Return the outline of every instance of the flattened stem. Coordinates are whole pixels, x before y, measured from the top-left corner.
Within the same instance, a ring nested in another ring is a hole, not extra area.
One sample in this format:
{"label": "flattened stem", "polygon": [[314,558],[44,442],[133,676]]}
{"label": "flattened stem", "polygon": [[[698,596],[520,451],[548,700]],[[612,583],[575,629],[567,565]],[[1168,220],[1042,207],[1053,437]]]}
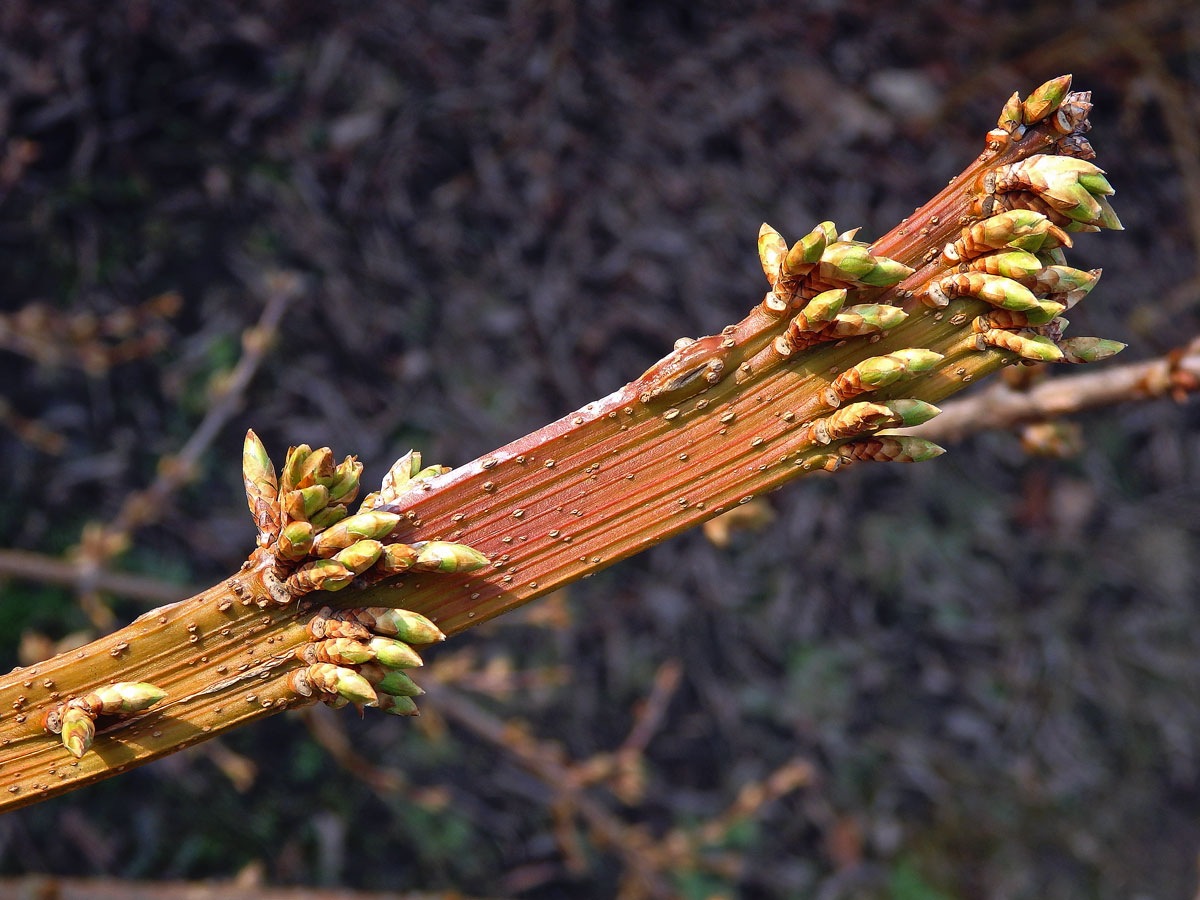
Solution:
{"label": "flattened stem", "polygon": [[[194,597],[147,614],[129,626],[88,646],[0,677],[0,732],[1,812],[61,794],[304,702],[287,685],[287,674],[303,665],[292,653],[309,639],[304,626],[319,607],[398,605],[429,615],[448,635],[463,630],[628,556],[789,480],[820,469],[819,459],[837,452],[838,442],[816,451],[794,444],[806,421],[828,411],[820,399],[828,369],[907,347],[925,347],[947,355],[936,370],[878,393],[879,399],[916,395],[933,403],[1002,365],[1005,354],[963,350],[963,324],[986,310],[980,301],[956,300],[936,315],[908,296],[909,320],[875,343],[861,338],[817,349],[796,362],[762,369],[739,380],[728,376],[675,408],[663,403],[641,404],[628,387],[446,475],[432,489],[407,492],[385,508],[405,517],[392,539],[458,541],[481,550],[503,565],[468,574],[405,574],[386,584],[303,598],[298,605],[278,606],[255,570],[246,570]],[[942,192],[872,246],[873,255],[890,257],[917,269],[898,289],[948,270],[939,249],[958,234],[981,170],[1043,151],[1059,137],[1043,123],[997,152],[986,151]],[[76,765],[40,719],[52,696],[81,696],[110,681],[153,681],[169,694],[164,703],[98,731],[93,747]],[[728,332],[746,359],[776,336],[779,322],[756,309]],[[905,296],[893,288],[861,292],[856,301]]]}

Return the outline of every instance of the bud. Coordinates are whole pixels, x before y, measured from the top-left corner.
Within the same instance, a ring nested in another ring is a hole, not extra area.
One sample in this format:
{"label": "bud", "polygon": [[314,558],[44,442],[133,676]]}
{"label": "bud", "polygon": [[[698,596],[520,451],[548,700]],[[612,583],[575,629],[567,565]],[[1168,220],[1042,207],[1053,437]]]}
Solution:
{"label": "bud", "polygon": [[422,457],[419,451],[410,450],[393,464],[389,471],[384,477],[379,495],[372,505],[376,507],[390,502],[398,497],[405,490],[412,479],[422,468],[421,462]]}
{"label": "bud", "polygon": [[1043,265],[1034,254],[1021,250],[1006,249],[993,252],[971,259],[967,267],[972,271],[1015,279],[1022,279],[1033,275],[1041,269]]}
{"label": "bud", "polygon": [[838,451],[843,458],[849,460],[911,463],[925,461],[941,455],[946,451],[941,447],[924,439],[905,435],[877,435],[865,440],[849,442],[841,446]]}
{"label": "bud", "polygon": [[284,495],[298,488],[302,472],[303,464],[311,453],[311,448],[306,443],[295,447],[289,448],[280,477],[280,494]]}
{"label": "bud", "polygon": [[835,340],[840,338],[860,336],[889,330],[898,325],[907,318],[907,314],[898,307],[876,304],[859,304],[846,308],[835,316],[833,323],[821,332],[824,337]]}
{"label": "bud", "polygon": [[410,545],[398,543],[384,545],[381,555],[375,567],[376,571],[390,575],[400,573],[412,568],[417,559],[417,550]]}
{"label": "bud", "polygon": [[762,267],[768,282],[772,285],[776,284],[782,262],[788,251],[786,243],[780,234],[767,223],[762,223],[758,238],[758,251]]}
{"label": "bud", "polygon": [[377,634],[394,637],[409,644],[427,644],[445,640],[446,636],[432,621],[419,613],[403,609],[383,607],[370,607],[347,611],[351,616]]}
{"label": "bud", "polygon": [[797,275],[807,273],[813,265],[820,261],[821,256],[828,244],[828,240],[821,226],[817,226],[808,234],[797,241],[788,252],[784,264],[788,274]]}
{"label": "bud", "polygon": [[828,246],[821,257],[818,270],[821,277],[828,280],[855,282],[872,286],[889,286],[897,283],[912,274],[912,269],[897,261],[884,257],[873,256],[865,245],[845,241],[840,241]]}
{"label": "bud", "polygon": [[331,558],[345,566],[357,575],[369,569],[380,557],[383,545],[379,541],[371,540],[361,540],[338,552]]}
{"label": "bud", "polygon": [[945,307],[952,296],[967,296],[977,298],[1001,308],[1019,311],[1037,308],[1038,300],[1029,289],[1011,279],[983,273],[972,272],[964,274],[951,274],[929,284],[927,296],[934,306]]}
{"label": "bud", "polygon": [[244,441],[242,463],[244,484],[249,507],[260,535],[259,544],[265,546],[278,533],[280,518],[278,499],[278,485],[274,468],[264,446],[255,433],[249,429]]}
{"label": "bud", "polygon": [[1066,361],[1072,363],[1087,363],[1096,362],[1113,356],[1122,351],[1128,345],[1116,341],[1094,337],[1077,337],[1065,340],[1060,345]]}
{"label": "bud", "polygon": [[1022,316],[1026,325],[1036,326],[1045,325],[1053,320],[1066,309],[1065,304],[1048,300],[1039,300],[1037,308],[1014,314],[1016,316]]}
{"label": "bud", "polygon": [[1021,283],[1034,290],[1050,293],[1064,293],[1077,290],[1083,290],[1085,294],[1091,290],[1099,276],[1095,273],[1063,265],[1049,265],[1038,269],[1032,276],[1022,279]]}
{"label": "bud", "polygon": [[775,346],[778,353],[786,357],[815,343],[821,339],[815,333],[827,326],[834,318],[844,303],[848,292],[844,289],[836,289],[820,293],[807,303],[800,312],[790,321],[786,332],[776,339]]}
{"label": "bud", "polygon": [[387,694],[383,694],[378,697],[377,706],[380,710],[391,715],[404,716],[418,716],[419,712],[415,702],[410,696],[395,696]]}
{"label": "bud", "polygon": [[375,654],[366,644],[354,639],[346,638],[330,638],[308,643],[296,648],[294,654],[297,658],[309,663],[328,663],[338,665],[356,665],[374,660]]}
{"label": "bud", "polygon": [[303,489],[318,484],[327,488],[332,479],[333,473],[332,450],[326,446],[311,452],[304,460],[300,468],[300,477],[296,484],[296,489]]}
{"label": "bud", "polygon": [[307,521],[309,517],[325,507],[328,501],[328,490],[324,485],[314,484],[304,488],[292,491],[283,496],[283,509],[288,519],[295,521]]}
{"label": "bud", "polygon": [[413,476],[412,481],[417,481],[430,479],[447,473],[452,471],[451,467],[440,465],[431,465],[421,470]]}
{"label": "bud", "polygon": [[1082,223],[1096,225],[1106,219],[1115,220],[1117,229],[1120,225],[1106,200],[1102,207],[1098,198],[1114,193],[1112,187],[1104,176],[1104,172],[1089,161],[1075,157],[1046,154],[1038,154],[1015,163],[999,167],[987,177],[994,179],[994,190],[999,191],[1011,191],[1027,188],[1068,217]]}
{"label": "bud", "polygon": [[330,501],[345,504],[352,503],[358,493],[363,465],[352,456],[347,456],[343,462],[336,469],[329,488]]}
{"label": "bud", "polygon": [[1060,248],[1056,247],[1042,250],[1034,254],[1043,265],[1066,265],[1067,261],[1064,251]]}
{"label": "bud", "polygon": [[82,757],[92,745],[95,734],[95,723],[85,710],[75,707],[68,706],[62,715],[62,722],[60,735],[62,743],[71,755],[78,759]]}
{"label": "bud", "polygon": [[1104,196],[1098,195],[1093,198],[1102,212],[1096,221],[1092,223],[1102,228],[1107,228],[1111,230],[1118,231],[1124,230],[1123,226],[1111,204]]}
{"label": "bud", "polygon": [[888,423],[888,427],[912,427],[926,422],[940,414],[941,410],[933,404],[917,399],[909,398],[892,399],[880,403],[891,412],[891,418]]}
{"label": "bud", "polygon": [[1027,125],[1033,125],[1043,120],[1059,107],[1070,88],[1072,76],[1068,74],[1053,79],[1036,88],[1024,102],[1022,112],[1022,121]]}
{"label": "bud", "polygon": [[361,704],[374,703],[377,699],[377,694],[370,684],[363,676],[351,669],[327,663],[317,663],[308,667],[306,671],[307,677],[314,688],[325,693],[337,694],[352,703]]}
{"label": "bud", "polygon": [[315,617],[309,621],[306,629],[311,638],[315,641],[327,638],[348,638],[361,641],[368,641],[371,635],[368,629],[360,623],[333,617],[333,609],[327,606],[321,608]]}
{"label": "bud", "polygon": [[845,439],[890,425],[890,420],[893,416],[892,410],[880,404],[865,402],[857,402],[842,408],[828,416],[816,420],[808,427],[807,440],[820,444],[827,444],[832,441]]}
{"label": "bud", "polygon": [[874,357],[864,360],[837,376],[826,391],[825,400],[828,405],[835,406],[864,392],[873,390],[893,384],[906,375],[927,371],[943,358],[942,354],[924,349],[905,349],[883,356]]}
{"label": "bud", "polygon": [[300,566],[284,583],[293,594],[303,594],[316,590],[335,591],[345,587],[353,580],[355,573],[339,562],[331,559],[318,559]]}
{"label": "bud", "polygon": [[398,514],[379,511],[368,511],[359,513],[337,522],[319,534],[315,539],[312,552],[319,556],[328,557],[360,540],[380,540],[393,530],[401,518]]}
{"label": "bud", "polygon": [[283,528],[278,538],[277,555],[281,558],[288,561],[298,561],[308,555],[311,549],[314,537],[314,525],[308,522],[300,521],[292,521]]}
{"label": "bud", "polygon": [[408,644],[401,641],[385,637],[372,637],[368,645],[370,650],[375,654],[375,658],[381,665],[391,668],[410,668],[423,666],[423,661],[417,652]]}
{"label": "bud", "polygon": [[1012,137],[1017,139],[1024,134],[1023,117],[1023,107],[1018,92],[1014,92],[1011,97],[1007,100],[997,121],[997,127]]}
{"label": "bud", "polygon": [[340,504],[327,506],[315,513],[310,520],[315,532],[321,532],[345,518],[348,513],[347,507]]}
{"label": "bud", "polygon": [[372,663],[363,665],[360,669],[363,678],[374,687],[376,691],[395,696],[418,696],[425,693],[408,675],[401,671],[393,669],[387,669],[380,665]]}
{"label": "bud", "polygon": [[166,692],[153,684],[136,682],[121,682],[101,687],[83,698],[83,704],[92,715],[110,715],[122,713],[135,713],[147,709],[166,696]]}
{"label": "bud", "polygon": [[426,571],[446,573],[467,572],[475,571],[488,565],[490,560],[482,553],[464,544],[439,541],[420,542],[412,546],[417,550],[416,560],[412,568],[417,571]]}
{"label": "bud", "polygon": [[947,245],[943,250],[943,255],[948,261],[955,262],[977,256],[989,251],[1006,247],[1025,250],[1035,253],[1061,246],[1072,247],[1071,237],[1060,228],[1052,223],[1041,213],[1023,209],[1015,209],[1004,212],[963,228],[959,239]]}
{"label": "bud", "polygon": [[1058,362],[1064,358],[1063,351],[1050,339],[1045,336],[995,329],[982,332],[980,337],[985,344],[1014,353],[1026,360],[1041,362]]}

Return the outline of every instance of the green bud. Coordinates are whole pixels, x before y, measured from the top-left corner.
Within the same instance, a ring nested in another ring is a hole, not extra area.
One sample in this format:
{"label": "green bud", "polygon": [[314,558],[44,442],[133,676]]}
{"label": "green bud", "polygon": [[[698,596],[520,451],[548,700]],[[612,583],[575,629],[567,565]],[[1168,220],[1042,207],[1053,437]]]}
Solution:
{"label": "green bud", "polygon": [[847,297],[847,289],[835,289],[820,293],[807,303],[801,311],[809,323],[817,323],[831,321],[841,309]]}
{"label": "green bud", "polygon": [[1023,106],[1018,92],[1014,92],[1006,102],[997,121],[997,127],[1012,135],[1016,135],[1023,130],[1022,124],[1023,114]]}
{"label": "green bud", "polygon": [[1064,353],[1052,339],[1041,335],[1033,335],[995,329],[981,333],[984,343],[1016,354],[1023,359],[1038,362],[1057,362],[1064,359]]}
{"label": "green bud", "polygon": [[1123,226],[1111,204],[1104,196],[1097,196],[1093,199],[1100,208],[1101,212],[1099,217],[1093,222],[1101,227],[1116,231],[1124,230]]}
{"label": "green bud", "polygon": [[348,456],[336,469],[329,490],[331,502],[336,502],[348,504],[353,501],[358,492],[363,465],[352,456]]}
{"label": "green bud", "polygon": [[328,557],[360,540],[380,540],[393,530],[402,518],[397,514],[373,510],[357,514],[341,520],[320,533],[314,541],[313,551],[317,556]]}
{"label": "green bud", "polygon": [[1097,169],[1094,171],[1085,171],[1078,175],[1078,181],[1088,192],[1094,195],[1112,195],[1116,192],[1106,178],[1102,170]]}
{"label": "green bud", "polygon": [[818,262],[828,243],[828,239],[821,227],[817,226],[808,234],[797,241],[788,252],[785,262],[786,269],[794,275],[804,271],[808,267]]}
{"label": "green bud", "polygon": [[846,308],[835,316],[833,324],[827,329],[834,335],[840,337],[853,337],[888,330],[898,325],[907,318],[907,314],[898,307],[876,304],[859,304]]}
{"label": "green bud", "polygon": [[326,487],[331,483],[333,475],[333,461],[332,451],[327,447],[323,447],[311,452],[302,463],[299,480],[296,485],[299,490],[315,484],[320,484]]}
{"label": "green bud", "polygon": [[284,495],[296,489],[302,475],[303,464],[311,453],[311,448],[306,443],[295,447],[289,448],[280,478],[280,494]]}
{"label": "green bud", "polygon": [[339,504],[324,507],[312,516],[311,521],[313,528],[318,532],[322,531],[342,520],[347,516],[348,510],[346,506]]}
{"label": "green bud", "polygon": [[904,435],[889,435],[886,439],[899,445],[898,449],[891,458],[897,462],[920,462],[935,458],[945,453],[945,449],[930,441],[916,437]]}
{"label": "green bud", "polygon": [[412,481],[416,481],[433,478],[447,473],[451,471],[451,467],[439,465],[431,465],[421,470],[413,476]]}
{"label": "green bud", "polygon": [[904,366],[906,373],[917,374],[928,371],[944,358],[941,353],[923,348],[909,348],[894,351],[889,355],[900,360]]}
{"label": "green bud", "polygon": [[336,672],[336,678],[333,683],[337,694],[352,703],[361,704],[377,702],[377,696],[376,692],[367,680],[353,670],[345,667],[335,666]]}
{"label": "green bud", "polygon": [[323,484],[314,484],[297,491],[301,498],[301,505],[304,519],[307,519],[326,506],[329,500],[329,489]]}
{"label": "green bud", "polygon": [[388,574],[397,574],[412,568],[417,559],[417,550],[410,545],[398,543],[384,544],[382,553],[376,565],[376,570]]}
{"label": "green bud", "polygon": [[368,646],[375,655],[376,660],[382,665],[394,669],[419,667],[423,666],[423,661],[417,652],[408,644],[402,641],[384,637],[375,637],[370,639]]}
{"label": "green bud", "polygon": [[433,622],[423,615],[413,611],[395,608],[374,607],[363,609],[367,619],[364,624],[378,634],[395,637],[405,643],[421,645],[445,640],[446,636]]}
{"label": "green bud", "polygon": [[489,565],[489,560],[485,555],[467,545],[440,541],[430,541],[412,545],[418,551],[413,570],[447,573],[466,572],[474,571]]}
{"label": "green bud", "polygon": [[82,757],[92,745],[95,734],[95,723],[86,711],[74,707],[68,706],[62,716],[62,725],[60,735],[62,743],[71,755],[78,759]]}
{"label": "green bud", "polygon": [[1000,308],[1019,311],[1037,308],[1038,300],[1030,290],[1016,281],[1002,276],[979,273],[973,273],[964,276],[952,275],[942,279],[939,284],[946,292],[976,297]]}
{"label": "green bud", "polygon": [[311,548],[314,536],[314,527],[310,522],[293,521],[284,527],[278,539],[277,552],[281,558],[291,561],[297,561],[307,556]]}
{"label": "green bud", "polygon": [[1014,249],[1006,249],[993,252],[969,261],[969,269],[1010,278],[1018,279],[1033,275],[1041,269],[1043,265],[1034,254],[1027,251]]}
{"label": "green bud", "polygon": [[353,580],[355,573],[344,565],[332,559],[318,559],[300,566],[286,581],[287,587],[295,594],[301,594],[316,590],[333,591],[342,589]]}
{"label": "green bud", "polygon": [[1022,313],[1028,325],[1042,325],[1051,321],[1067,308],[1064,304],[1047,300],[1039,300],[1038,308],[1027,310]]}
{"label": "green bud", "polygon": [[1028,125],[1032,125],[1044,119],[1059,107],[1070,88],[1072,76],[1068,74],[1048,81],[1035,89],[1025,101],[1023,105],[1023,122]]}
{"label": "green bud", "polygon": [[874,256],[875,265],[873,269],[862,276],[859,280],[866,285],[885,287],[899,283],[912,274],[914,270],[900,262],[886,257]]}
{"label": "green bud", "polygon": [[394,696],[413,697],[426,693],[404,672],[397,670],[390,671],[374,685],[377,691]]}
{"label": "green bud", "polygon": [[252,500],[257,497],[272,500],[276,498],[278,493],[278,485],[274,468],[264,446],[253,430],[248,430],[244,441],[242,462],[243,466],[243,477]]}
{"label": "green bud", "polygon": [[874,259],[866,248],[853,243],[838,241],[827,246],[820,259],[821,275],[838,280],[855,282],[874,269],[876,264]]}
{"label": "green bud", "polygon": [[884,401],[880,401],[880,405],[888,408],[893,418],[889,423],[889,427],[909,427],[921,424],[933,418],[941,412],[939,408],[927,402],[917,399],[904,398]]}
{"label": "green bud", "polygon": [[378,697],[377,705],[380,710],[391,715],[404,716],[418,716],[419,712],[416,703],[410,696],[393,696],[386,693]]}
{"label": "green bud", "polygon": [[362,573],[372,566],[381,554],[383,545],[378,540],[361,540],[339,551],[331,559],[340,563],[357,575]]}
{"label": "green bud", "polygon": [[788,251],[786,243],[780,234],[772,227],[764,222],[760,227],[758,239],[758,252],[764,273],[769,283],[774,285],[777,280],[781,263]]}
{"label": "green bud", "polygon": [[1065,340],[1060,345],[1066,360],[1073,363],[1087,363],[1096,362],[1113,356],[1122,351],[1128,345],[1116,341],[1094,337],[1077,337]]}
{"label": "green bud", "polygon": [[101,687],[84,698],[84,702],[95,715],[103,714],[107,715],[139,712],[149,708],[166,696],[166,692],[153,684],[142,682],[121,682]]}

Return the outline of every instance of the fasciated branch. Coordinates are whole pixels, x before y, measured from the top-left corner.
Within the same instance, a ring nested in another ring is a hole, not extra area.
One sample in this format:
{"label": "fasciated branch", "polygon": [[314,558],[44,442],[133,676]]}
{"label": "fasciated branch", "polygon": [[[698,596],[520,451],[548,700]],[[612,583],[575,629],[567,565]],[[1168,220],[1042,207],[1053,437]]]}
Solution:
{"label": "fasciated branch", "polygon": [[[1063,254],[1076,232],[1119,227],[1102,172],[1087,162],[1087,94],[1070,93],[1068,76],[1045,84],[1024,101],[1011,98],[982,155],[931,201],[871,246],[825,222],[791,245],[767,225],[759,235],[759,254],[771,290],[746,318],[714,335],[686,341],[630,384],[486,456],[452,470],[423,466],[413,454],[395,464],[380,489],[352,512],[361,466],[351,457],[334,467],[329,449],[291,448],[277,473],[254,435],[247,437],[244,472],[259,545],[240,573],[193,598],[152,612],[107,638],[0,679],[0,810],[51,797],[284,709],[310,702],[357,703],[409,715],[420,690],[406,672],[421,661],[410,646],[452,634],[532,600],[799,477],[868,461],[919,461],[941,452],[926,440],[889,434],[937,415],[934,403],[1008,364],[1037,360],[1080,362],[1112,355],[1121,345],[1096,339],[1064,339],[1061,314],[1090,291],[1098,275],[1069,268]],[[43,721],[57,709],[95,707],[80,699],[113,682],[149,683],[165,696],[146,711],[100,708],[90,749],[76,759]]]}

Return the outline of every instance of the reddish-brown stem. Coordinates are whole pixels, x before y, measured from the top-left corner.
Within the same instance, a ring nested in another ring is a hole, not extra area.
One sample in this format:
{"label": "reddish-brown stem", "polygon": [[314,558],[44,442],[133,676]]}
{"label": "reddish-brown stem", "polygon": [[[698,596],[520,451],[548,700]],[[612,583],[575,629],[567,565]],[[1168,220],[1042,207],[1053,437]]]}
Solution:
{"label": "reddish-brown stem", "polygon": [[[759,305],[745,319],[699,345],[697,353],[718,355],[725,364],[716,382],[681,391],[658,365],[633,383],[513,443],[406,492],[385,509],[404,517],[392,536],[404,542],[438,539],[467,543],[493,560],[490,568],[468,575],[423,574],[334,594],[319,592],[282,607],[267,589],[257,562],[197,597],[151,612],[109,637],[0,679],[0,811],[54,796],[305,701],[293,694],[283,676],[298,665],[293,651],[308,640],[304,626],[317,606],[397,606],[424,612],[451,635],[589,574],[802,475],[821,470],[838,446],[814,444],[807,423],[830,412],[822,399],[830,378],[868,357],[907,347],[925,347],[945,355],[937,369],[872,395],[872,400],[911,396],[934,403],[1011,360],[1007,353],[979,349],[969,334],[969,321],[985,308],[981,301],[959,298],[937,312],[918,305],[911,293],[948,268],[937,251],[961,229],[984,169],[1045,150],[1058,135],[1039,125],[1019,141],[982,155],[941,193],[877,242],[874,250],[917,269],[897,287],[859,292],[857,303],[878,296],[908,309],[909,319],[886,335],[837,341],[784,360],[769,349],[786,322]],[[47,708],[114,681],[150,681],[167,692],[167,698],[146,713],[100,724],[92,750],[76,761],[40,723]]]}

